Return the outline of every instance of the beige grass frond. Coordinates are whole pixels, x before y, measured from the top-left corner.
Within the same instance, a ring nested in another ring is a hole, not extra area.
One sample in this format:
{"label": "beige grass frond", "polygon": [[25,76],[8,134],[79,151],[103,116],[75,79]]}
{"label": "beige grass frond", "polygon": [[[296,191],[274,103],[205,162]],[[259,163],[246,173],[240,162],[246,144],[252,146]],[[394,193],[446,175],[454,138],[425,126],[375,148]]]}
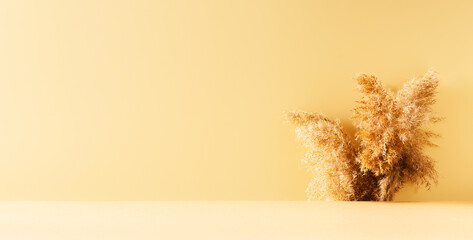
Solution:
{"label": "beige grass frond", "polygon": [[432,107],[436,100],[435,96],[438,85],[438,80],[434,71],[429,71],[424,76],[412,78],[396,94],[385,88],[375,76],[363,74],[355,78],[362,97],[353,111],[353,117],[357,131],[354,137],[349,136],[343,130],[338,120],[331,120],[321,114],[296,111],[286,113],[287,119],[296,125],[295,130],[297,138],[308,150],[303,162],[312,173],[313,178],[307,189],[307,193],[310,199],[351,200],[377,200],[381,201],[392,200],[396,192],[406,183],[412,183],[429,188],[432,183],[436,183],[437,175],[433,160],[422,152],[425,146],[435,146],[431,139],[439,135],[425,128],[426,123],[435,123],[442,119],[434,114]]}

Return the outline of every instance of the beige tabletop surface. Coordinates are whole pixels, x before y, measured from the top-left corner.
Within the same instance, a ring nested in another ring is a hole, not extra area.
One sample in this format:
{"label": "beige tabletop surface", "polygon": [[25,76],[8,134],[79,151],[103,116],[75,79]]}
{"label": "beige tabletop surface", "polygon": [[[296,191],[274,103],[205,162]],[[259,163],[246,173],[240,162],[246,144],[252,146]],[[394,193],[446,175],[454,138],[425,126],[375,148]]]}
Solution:
{"label": "beige tabletop surface", "polygon": [[156,202],[0,202],[0,239],[46,239],[51,240],[62,239],[473,239],[473,203],[468,202],[335,202],[277,201],[158,201]]}

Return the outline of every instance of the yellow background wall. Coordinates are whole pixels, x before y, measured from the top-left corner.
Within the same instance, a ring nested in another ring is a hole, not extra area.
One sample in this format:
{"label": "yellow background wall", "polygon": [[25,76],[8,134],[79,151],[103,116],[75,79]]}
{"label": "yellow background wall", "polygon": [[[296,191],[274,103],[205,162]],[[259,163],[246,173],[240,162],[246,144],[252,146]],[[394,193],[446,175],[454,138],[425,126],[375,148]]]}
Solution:
{"label": "yellow background wall", "polygon": [[388,87],[399,88],[404,81],[433,67],[439,74],[441,81],[436,110],[448,119],[435,128],[444,136],[436,142],[442,147],[428,151],[438,162],[441,183],[430,191],[407,189],[398,195],[397,200],[473,200],[473,13],[473,1],[296,1],[120,1],[114,0],[58,1],[1,1],[0,9],[0,200],[219,200],[223,199],[252,200],[256,199],[303,200],[309,176],[298,162],[306,151],[296,142],[290,126],[282,120],[281,113],[285,110],[297,109],[322,112],[333,118],[338,117],[350,128],[349,111],[359,96],[352,78],[357,73],[375,73]]}

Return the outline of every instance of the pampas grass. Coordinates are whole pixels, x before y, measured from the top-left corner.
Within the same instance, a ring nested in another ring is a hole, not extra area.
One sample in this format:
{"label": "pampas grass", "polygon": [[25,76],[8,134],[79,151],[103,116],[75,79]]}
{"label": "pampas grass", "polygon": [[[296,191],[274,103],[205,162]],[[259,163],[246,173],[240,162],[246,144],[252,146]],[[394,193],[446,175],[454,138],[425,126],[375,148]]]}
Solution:
{"label": "pampas grass", "polygon": [[433,160],[423,152],[424,146],[435,146],[430,139],[438,135],[424,128],[427,123],[435,123],[441,119],[433,113],[432,106],[435,102],[435,95],[438,82],[435,72],[430,71],[421,77],[416,77],[405,83],[401,90],[395,93],[385,88],[375,76],[363,74],[355,77],[362,97],[353,111],[353,117],[357,131],[355,136],[350,136],[344,132],[339,120],[331,120],[319,113],[308,113],[300,111],[293,111],[286,113],[286,117],[294,124],[297,138],[308,150],[303,160],[304,164],[313,176],[306,192],[310,200],[337,200],[354,201],[359,200],[382,201],[390,201],[402,186],[407,183],[411,183],[428,188],[437,181],[437,173],[435,169]]}

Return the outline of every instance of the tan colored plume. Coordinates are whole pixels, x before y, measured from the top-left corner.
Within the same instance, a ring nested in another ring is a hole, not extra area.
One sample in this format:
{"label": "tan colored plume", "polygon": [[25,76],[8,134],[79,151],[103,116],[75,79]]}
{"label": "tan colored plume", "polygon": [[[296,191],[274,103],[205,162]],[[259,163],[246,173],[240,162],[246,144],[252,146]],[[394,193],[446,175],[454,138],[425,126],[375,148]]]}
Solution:
{"label": "tan colored plume", "polygon": [[434,71],[428,71],[423,77],[416,77],[405,83],[401,90],[395,93],[385,88],[375,76],[363,74],[355,77],[362,97],[355,108],[353,117],[357,131],[355,136],[350,136],[344,132],[338,120],[331,120],[319,113],[310,113],[299,111],[293,111],[286,113],[286,117],[294,124],[297,138],[308,150],[302,161],[313,176],[311,181],[306,191],[309,199],[322,200],[338,200],[353,201],[358,200],[387,201],[392,200],[395,193],[406,183],[411,183],[429,188],[432,183],[436,183],[437,175],[433,160],[423,152],[424,146],[436,146],[430,141],[436,134],[424,128],[427,123],[435,123],[441,119],[433,113],[432,106],[435,102],[435,97],[438,80]]}

